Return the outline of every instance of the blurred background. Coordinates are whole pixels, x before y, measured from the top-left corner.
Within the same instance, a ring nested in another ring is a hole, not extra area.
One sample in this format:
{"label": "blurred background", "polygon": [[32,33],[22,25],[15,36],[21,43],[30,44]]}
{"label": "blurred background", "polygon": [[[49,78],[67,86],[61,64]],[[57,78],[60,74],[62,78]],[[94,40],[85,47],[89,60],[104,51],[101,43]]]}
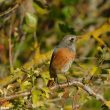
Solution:
{"label": "blurred background", "polygon": [[[82,78],[85,83],[90,85],[97,93],[101,93],[108,101],[110,98],[110,93],[109,95],[110,87],[110,0],[0,0],[0,77],[1,83],[7,77],[11,75],[16,75],[16,72],[22,68],[20,67],[26,68],[26,72],[28,69],[28,77],[22,84],[24,84],[23,87],[17,88],[18,92],[20,90],[25,86],[29,85],[33,86],[32,79],[37,83],[37,87],[46,85],[46,84],[49,79],[49,75],[48,68],[51,55],[54,48],[65,35],[72,34],[83,37],[76,43],[77,53],[77,57],[70,70],[71,74],[67,75],[71,78]],[[79,95],[76,101],[72,102],[75,90],[72,86],[69,90],[69,96],[66,101],[64,99],[64,110],[72,110],[72,105],[74,106],[78,104],[78,108],[73,109],[76,110],[97,110],[101,109],[103,110],[107,110],[107,107],[102,107],[101,103],[96,100],[96,99],[89,96],[82,90],[79,89]],[[58,102],[50,101],[50,104],[42,104],[41,92],[38,94],[34,93],[41,98],[37,99],[33,96],[35,98],[33,102],[35,104],[34,108],[32,105],[29,110],[37,107],[37,110],[60,110],[60,106]],[[11,102],[15,109],[16,110],[23,110],[27,108],[24,104],[24,99],[19,99],[19,100]],[[57,91],[52,98],[61,97],[64,91]],[[64,76],[58,76],[61,82],[65,80]],[[43,100],[47,100],[46,95]],[[20,105],[21,109],[17,106]],[[37,73],[37,78],[35,77]],[[43,83],[41,82],[43,78]],[[17,82],[21,84],[18,80]],[[24,83],[26,81],[29,83]],[[15,108],[14,103],[16,106]],[[15,90],[12,91],[15,92]]]}

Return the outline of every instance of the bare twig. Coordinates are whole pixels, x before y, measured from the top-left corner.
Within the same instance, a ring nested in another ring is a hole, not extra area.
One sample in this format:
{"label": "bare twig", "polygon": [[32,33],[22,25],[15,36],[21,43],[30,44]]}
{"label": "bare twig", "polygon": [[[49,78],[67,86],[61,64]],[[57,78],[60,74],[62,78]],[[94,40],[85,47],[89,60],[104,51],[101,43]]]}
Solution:
{"label": "bare twig", "polygon": [[0,12],[0,17],[1,17],[10,13],[17,9],[19,7],[21,0],[18,1],[20,2],[18,2],[11,8],[1,13]]}
{"label": "bare twig", "polygon": [[12,48],[11,41],[11,37],[9,37],[9,58],[10,66],[10,70],[11,70],[13,66],[12,61]]}
{"label": "bare twig", "polygon": [[31,93],[32,92],[29,91],[25,92],[17,94],[17,93],[13,95],[7,96],[3,98],[0,98],[0,104],[1,104],[6,101],[9,100],[10,100],[21,97],[27,96],[31,94]]}
{"label": "bare twig", "polygon": [[72,106],[72,110],[79,110],[79,109],[82,105],[83,104],[77,105],[79,104]]}
{"label": "bare twig", "polygon": [[17,4],[12,8],[10,9],[5,11],[5,12],[0,13],[0,17],[6,15],[11,12],[18,8],[19,5]]}
{"label": "bare twig", "polygon": [[10,71],[13,67],[13,63],[12,56],[12,36],[11,38],[12,32],[12,28],[14,20],[14,17],[12,17],[11,20],[9,30],[9,59],[10,67]]}

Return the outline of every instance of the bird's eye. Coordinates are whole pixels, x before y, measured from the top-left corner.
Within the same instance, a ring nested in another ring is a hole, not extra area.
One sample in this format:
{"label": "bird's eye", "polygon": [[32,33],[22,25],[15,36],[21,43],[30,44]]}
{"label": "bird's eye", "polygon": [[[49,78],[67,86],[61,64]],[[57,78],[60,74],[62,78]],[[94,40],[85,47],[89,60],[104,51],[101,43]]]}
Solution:
{"label": "bird's eye", "polygon": [[74,38],[72,38],[71,37],[70,42],[73,42],[74,40]]}

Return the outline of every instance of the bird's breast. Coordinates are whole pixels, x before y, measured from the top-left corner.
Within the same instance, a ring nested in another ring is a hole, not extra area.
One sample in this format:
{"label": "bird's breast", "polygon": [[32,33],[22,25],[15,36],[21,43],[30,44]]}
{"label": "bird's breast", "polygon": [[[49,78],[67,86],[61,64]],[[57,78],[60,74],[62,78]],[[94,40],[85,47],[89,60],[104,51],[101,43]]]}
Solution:
{"label": "bird's breast", "polygon": [[55,54],[54,55],[53,62],[52,63],[52,67],[57,71],[64,72],[68,71],[68,70],[70,67],[75,57],[75,52],[70,50],[71,49],[65,48],[59,48]]}

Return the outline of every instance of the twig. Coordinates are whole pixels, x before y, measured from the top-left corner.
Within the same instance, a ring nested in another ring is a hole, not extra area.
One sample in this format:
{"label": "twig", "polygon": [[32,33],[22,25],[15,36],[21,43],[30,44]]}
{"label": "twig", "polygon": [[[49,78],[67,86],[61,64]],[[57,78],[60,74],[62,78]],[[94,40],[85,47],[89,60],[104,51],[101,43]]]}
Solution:
{"label": "twig", "polygon": [[32,92],[29,91],[25,92],[17,94],[17,93],[13,95],[7,96],[3,98],[0,98],[0,104],[1,104],[6,101],[9,100],[10,100],[21,97],[27,96],[31,94],[31,93]]}
{"label": "twig", "polygon": [[84,104],[77,105],[79,104],[72,106],[72,110],[79,110],[79,108]]}
{"label": "twig", "polygon": [[10,70],[11,70],[13,66],[12,61],[12,48],[11,39],[11,35],[9,38],[9,58],[10,66]]}
{"label": "twig", "polygon": [[19,0],[15,5],[15,6],[10,9],[7,10],[1,13],[0,12],[0,17],[1,17],[10,13],[17,9],[19,7],[21,0]]}
{"label": "twig", "polygon": [[12,36],[11,38],[12,32],[12,28],[14,20],[14,17],[12,17],[10,22],[9,33],[9,59],[10,67],[10,71],[13,67],[13,63],[12,56]]}
{"label": "twig", "polygon": [[9,13],[10,13],[16,9],[17,9],[19,5],[17,4],[12,8],[10,9],[5,11],[5,12],[0,13],[0,17],[1,17],[8,14]]}
{"label": "twig", "polygon": [[47,103],[57,102],[61,100],[63,98],[56,98],[48,100],[47,99],[46,103],[49,102]]}

